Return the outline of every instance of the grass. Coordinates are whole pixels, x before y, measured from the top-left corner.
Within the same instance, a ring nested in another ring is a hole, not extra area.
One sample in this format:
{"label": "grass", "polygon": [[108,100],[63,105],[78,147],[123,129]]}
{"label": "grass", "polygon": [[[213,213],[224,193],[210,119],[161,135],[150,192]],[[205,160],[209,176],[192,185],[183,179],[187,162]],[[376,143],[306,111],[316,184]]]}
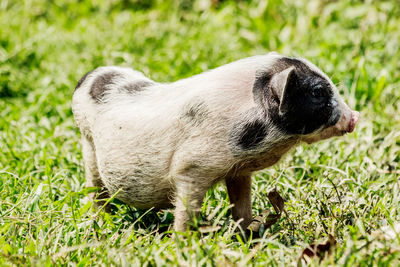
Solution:
{"label": "grass", "polygon": [[[400,262],[400,236],[388,240],[379,230],[400,222],[400,6],[397,1],[238,1],[164,1],[60,1],[56,2],[42,0],[20,1],[0,0],[0,223],[0,265],[61,265],[65,266],[106,265],[196,265],[200,266],[227,265],[295,265],[303,248],[313,241],[323,241],[331,233],[338,242],[337,249],[321,262],[314,260],[315,265],[399,266]],[[138,211],[114,200],[118,210],[112,215],[92,210],[87,196],[91,189],[86,189],[78,131],[74,124],[70,104],[74,86],[83,73],[101,65],[131,66],[158,81],[171,81],[189,76],[243,57],[265,53],[272,50],[288,55],[307,57],[331,76],[349,105],[361,111],[362,119],[353,134],[308,146],[299,146],[276,166],[255,175],[253,183],[253,212],[257,213],[272,207],[267,199],[267,192],[275,187],[286,200],[287,213],[260,239],[243,240],[236,234],[230,215],[228,196],[221,184],[208,192],[203,207],[201,224],[221,225],[220,231],[209,233],[193,232],[181,234],[175,240],[169,228],[173,218],[171,211]]]}

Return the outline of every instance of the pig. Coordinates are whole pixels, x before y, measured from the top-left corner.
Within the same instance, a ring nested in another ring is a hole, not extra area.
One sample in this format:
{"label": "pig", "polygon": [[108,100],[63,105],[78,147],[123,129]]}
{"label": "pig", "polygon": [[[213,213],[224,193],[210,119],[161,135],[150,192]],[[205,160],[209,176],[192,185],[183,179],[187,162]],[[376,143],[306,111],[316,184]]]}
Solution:
{"label": "pig", "polygon": [[201,208],[206,191],[219,182],[225,182],[232,207],[232,217],[244,229],[252,222],[251,193],[251,173],[273,166],[291,149],[302,142],[311,143],[352,132],[359,118],[359,113],[350,109],[341,98],[335,86],[326,74],[306,59],[289,57],[274,53],[264,55],[249,57],[188,78],[169,83],[158,83],[132,69],[113,66],[100,67],[90,72],[80,79],[74,91],[72,106],[74,116],[81,133],[82,152],[84,160],[87,185],[99,187],[100,191],[95,197],[99,205],[104,204],[104,200],[115,194],[117,199],[139,209],[163,209],[174,208],[174,231],[185,231],[193,218]]}

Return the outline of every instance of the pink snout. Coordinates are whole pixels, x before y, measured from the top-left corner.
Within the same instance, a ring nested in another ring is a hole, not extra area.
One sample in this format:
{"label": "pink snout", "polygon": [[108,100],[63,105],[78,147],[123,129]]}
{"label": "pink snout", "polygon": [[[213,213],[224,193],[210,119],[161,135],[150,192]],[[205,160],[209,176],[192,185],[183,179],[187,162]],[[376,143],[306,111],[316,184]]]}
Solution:
{"label": "pink snout", "polygon": [[352,132],[353,132],[358,121],[360,117],[360,113],[356,111],[352,111],[351,113],[351,117],[349,121],[348,126],[347,132],[351,133]]}
{"label": "pink snout", "polygon": [[346,106],[342,110],[342,114],[338,122],[332,128],[332,135],[342,135],[344,134],[353,132],[358,121],[360,117],[360,113],[352,110]]}

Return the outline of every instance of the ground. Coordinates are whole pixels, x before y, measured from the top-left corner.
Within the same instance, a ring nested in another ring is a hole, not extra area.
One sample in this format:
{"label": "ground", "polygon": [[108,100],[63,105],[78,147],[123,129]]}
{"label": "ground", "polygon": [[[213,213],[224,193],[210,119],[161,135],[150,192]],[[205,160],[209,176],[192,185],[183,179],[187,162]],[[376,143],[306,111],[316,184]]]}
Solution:
{"label": "ground", "polygon": [[[308,0],[288,1],[160,1],[68,1],[0,1],[0,171],[0,265],[166,265],[196,265],[201,266],[224,265],[295,265],[303,249],[313,242],[323,242],[330,234],[337,240],[337,248],[320,262],[316,258],[312,264],[333,265],[400,265],[400,236],[389,238],[380,232],[383,227],[390,229],[400,221],[400,6],[398,1],[325,1]],[[223,185],[218,185],[207,193],[200,220],[191,232],[175,236],[169,228],[173,218],[171,211],[139,211],[112,200],[118,209],[112,215],[92,210],[87,196],[91,189],[85,189],[84,169],[79,141],[81,135],[74,123],[71,110],[71,97],[77,81],[87,72],[101,65],[129,66],[142,71],[154,80],[165,82],[177,80],[244,57],[270,52],[277,51],[285,55],[306,57],[326,72],[338,86],[348,105],[360,111],[362,117],[354,133],[310,146],[299,146],[277,165],[255,175],[253,181],[253,213],[272,208],[267,197],[269,191],[275,188],[285,199],[286,212],[260,239],[250,238],[246,241],[234,230],[227,194]],[[220,230],[203,233],[206,224],[220,226]]]}

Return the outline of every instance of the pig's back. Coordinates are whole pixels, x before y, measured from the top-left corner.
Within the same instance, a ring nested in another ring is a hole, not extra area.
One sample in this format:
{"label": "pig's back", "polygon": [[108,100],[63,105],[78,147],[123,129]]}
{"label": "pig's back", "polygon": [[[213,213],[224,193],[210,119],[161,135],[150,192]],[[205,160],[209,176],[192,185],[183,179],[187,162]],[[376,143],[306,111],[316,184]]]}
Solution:
{"label": "pig's back", "polygon": [[[114,67],[101,67],[89,73],[79,81],[74,93],[72,105],[74,115],[81,132],[91,143],[95,152],[99,172],[102,180],[112,195],[119,190],[118,198],[127,203],[139,208],[160,207],[168,206],[171,184],[167,179],[168,166],[167,159],[170,154],[172,146],[167,138],[159,139],[154,136],[162,130],[162,123],[157,123],[156,119],[165,124],[165,114],[160,113],[149,103],[141,101],[143,92],[156,83],[145,77],[140,73],[129,69]],[[161,121],[160,115],[164,117]]]}

